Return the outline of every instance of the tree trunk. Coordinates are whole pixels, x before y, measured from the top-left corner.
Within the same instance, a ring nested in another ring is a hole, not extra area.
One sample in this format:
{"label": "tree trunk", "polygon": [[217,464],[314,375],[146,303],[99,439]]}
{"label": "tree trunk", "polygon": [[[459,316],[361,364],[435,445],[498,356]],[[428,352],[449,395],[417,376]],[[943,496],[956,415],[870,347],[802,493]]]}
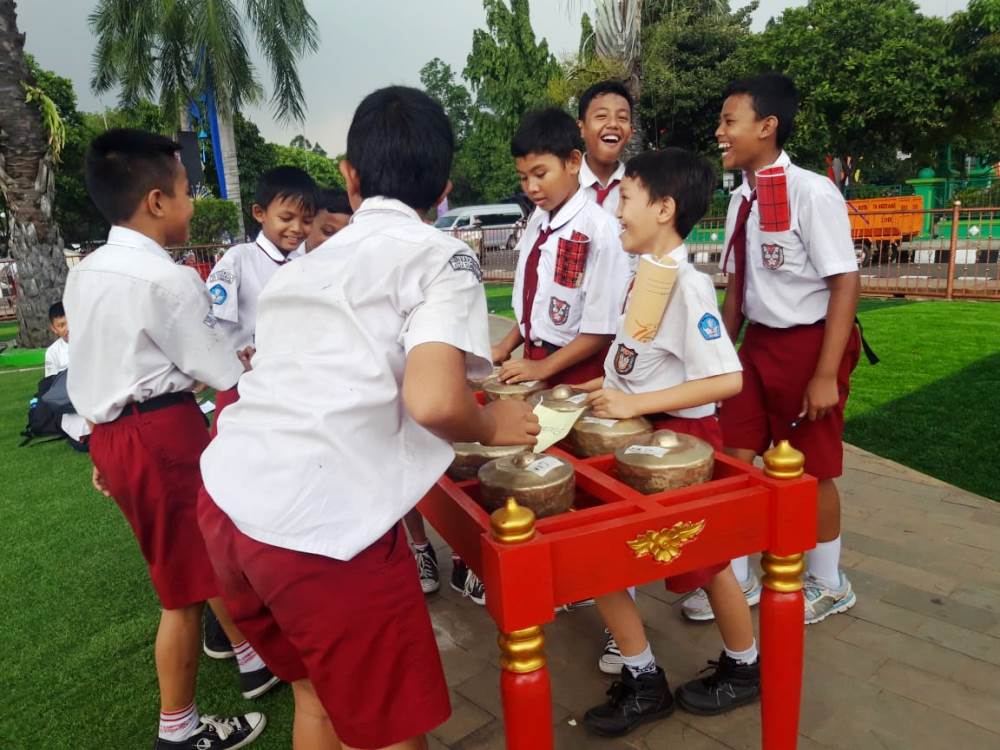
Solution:
{"label": "tree trunk", "polygon": [[52,337],[48,330],[48,306],[61,299],[68,270],[60,234],[52,215],[55,185],[47,137],[39,109],[35,104],[26,102],[25,83],[33,85],[24,60],[24,34],[18,33],[15,0],[0,0],[0,101],[4,102],[0,110],[0,186],[8,207],[11,257],[16,261],[18,286],[17,315],[20,328],[18,342],[22,347],[41,347],[51,342]]}
{"label": "tree trunk", "polygon": [[223,171],[229,201],[236,203],[239,220],[239,231],[241,235],[245,234],[241,201],[241,193],[234,127],[234,120],[231,114],[226,114],[220,111],[218,115],[218,124],[220,147],[222,153]]}

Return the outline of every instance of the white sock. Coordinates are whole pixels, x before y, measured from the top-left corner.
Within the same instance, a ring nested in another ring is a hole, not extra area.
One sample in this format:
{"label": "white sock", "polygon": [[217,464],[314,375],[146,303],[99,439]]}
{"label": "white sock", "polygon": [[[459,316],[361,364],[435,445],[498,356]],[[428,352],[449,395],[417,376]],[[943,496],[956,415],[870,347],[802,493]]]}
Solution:
{"label": "white sock", "polygon": [[649,642],[646,647],[642,652],[634,656],[623,656],[623,662],[634,677],[638,677],[643,674],[654,672],[656,671],[656,664]]}
{"label": "white sock", "polygon": [[266,666],[261,658],[247,640],[241,643],[233,645],[234,650],[238,664],[240,673],[248,673],[256,671]]}
{"label": "white sock", "polygon": [[749,559],[747,555],[742,557],[736,558],[731,561],[731,566],[737,581],[741,584],[748,580],[750,575],[749,568]]}
{"label": "white sock", "polygon": [[426,552],[430,545],[429,541],[421,544],[414,543],[413,546],[414,550],[418,552]]}
{"label": "white sock", "polygon": [[841,546],[841,539],[839,536],[830,542],[818,542],[815,549],[808,553],[808,573],[824,586],[831,589],[839,589],[841,585],[839,569]]}
{"label": "white sock", "polygon": [[754,664],[758,658],[758,651],[755,638],[750,647],[744,651],[731,651],[728,647],[724,648],[726,655],[741,664],[748,665]]}
{"label": "white sock", "polygon": [[159,738],[175,742],[180,742],[189,738],[200,725],[200,717],[194,701],[189,706],[178,711],[160,713],[159,732]]}
{"label": "white sock", "polygon": [[637,591],[636,587],[632,586],[627,589],[629,595],[633,601],[636,601]]}

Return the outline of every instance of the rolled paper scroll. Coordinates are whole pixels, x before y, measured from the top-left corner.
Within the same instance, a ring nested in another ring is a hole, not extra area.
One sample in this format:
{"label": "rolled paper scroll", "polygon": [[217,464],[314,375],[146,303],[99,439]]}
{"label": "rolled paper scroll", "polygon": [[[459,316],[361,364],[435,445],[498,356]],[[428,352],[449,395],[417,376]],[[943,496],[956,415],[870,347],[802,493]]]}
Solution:
{"label": "rolled paper scroll", "polygon": [[673,259],[668,257],[658,260],[649,255],[643,255],[640,259],[626,313],[624,330],[627,335],[637,342],[644,343],[650,342],[655,338],[668,303],[676,280],[679,264]]}

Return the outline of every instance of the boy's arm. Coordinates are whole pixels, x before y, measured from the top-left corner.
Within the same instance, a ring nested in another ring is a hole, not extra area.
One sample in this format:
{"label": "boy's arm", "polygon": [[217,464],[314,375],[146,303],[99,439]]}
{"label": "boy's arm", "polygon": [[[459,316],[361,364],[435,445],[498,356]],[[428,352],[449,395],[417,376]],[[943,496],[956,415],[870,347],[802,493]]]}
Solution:
{"label": "boy's arm", "polygon": [[494,345],[491,350],[492,360],[494,364],[501,364],[510,358],[512,351],[523,343],[523,338],[520,332],[519,326],[516,322],[511,329],[498,344]]}
{"label": "boy's arm", "polygon": [[855,271],[826,278],[830,293],[823,341],[816,369],[803,397],[801,416],[806,416],[811,420],[822,419],[838,402],[840,396],[837,381],[837,375],[844,352],[853,329],[860,290],[859,272]]}
{"label": "boy's arm", "polygon": [[722,307],[722,314],[723,324],[729,337],[733,342],[737,341],[743,325],[744,321],[742,310],[737,309],[737,295],[735,291],[735,273],[728,273],[726,291]]}
{"label": "boy's arm", "polygon": [[553,375],[598,353],[609,345],[614,336],[581,333],[568,344],[552,354],[540,360],[519,359],[505,362],[499,377],[505,382],[514,383],[536,380],[546,380]]}
{"label": "boy's arm", "polygon": [[742,372],[730,372],[714,376],[689,381],[677,386],[661,390],[638,394],[627,394],[617,390],[602,388],[591,393],[586,400],[594,415],[600,418],[627,419],[643,415],[674,411],[722,401],[739,393],[742,386]]}
{"label": "boy's arm", "polygon": [[485,445],[534,445],[539,429],[538,420],[526,402],[513,400],[496,401],[485,407],[480,407],[466,383],[465,353],[447,343],[428,342],[415,346],[407,356],[403,382],[403,401],[408,412],[418,424],[448,442],[479,442]]}

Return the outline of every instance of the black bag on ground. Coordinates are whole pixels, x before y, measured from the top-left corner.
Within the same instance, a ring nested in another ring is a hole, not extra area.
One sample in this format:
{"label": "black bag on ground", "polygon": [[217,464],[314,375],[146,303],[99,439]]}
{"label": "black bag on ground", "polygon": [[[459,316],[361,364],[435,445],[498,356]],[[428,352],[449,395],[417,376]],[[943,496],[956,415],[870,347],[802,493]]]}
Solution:
{"label": "black bag on ground", "polygon": [[49,437],[53,439],[66,437],[61,427],[61,419],[64,414],[74,413],[75,409],[69,399],[66,385],[68,369],[40,379],[36,394],[29,402],[27,425],[21,434],[22,439],[21,446],[24,446],[36,438]]}

